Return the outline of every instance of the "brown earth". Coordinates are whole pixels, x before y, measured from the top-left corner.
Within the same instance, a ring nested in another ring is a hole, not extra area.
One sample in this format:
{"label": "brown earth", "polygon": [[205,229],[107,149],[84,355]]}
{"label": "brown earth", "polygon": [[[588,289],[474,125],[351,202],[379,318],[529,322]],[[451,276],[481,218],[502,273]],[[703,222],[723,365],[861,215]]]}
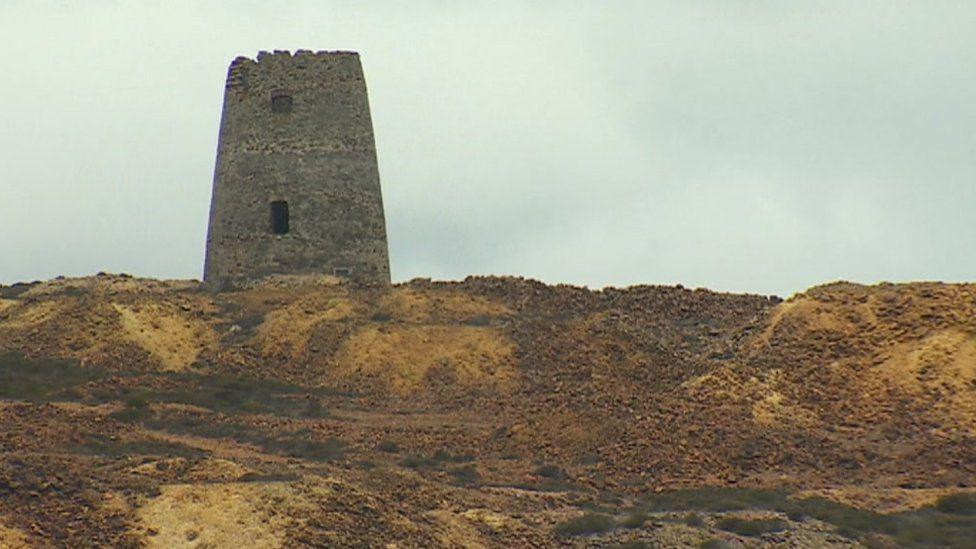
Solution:
{"label": "brown earth", "polygon": [[[389,288],[348,286],[337,281],[278,278],[235,292],[211,294],[192,281],[160,281],[103,275],[0,288],[0,354],[44,378],[20,392],[0,390],[0,546],[93,545],[179,547],[387,546],[392,547],[600,546],[628,542],[693,547],[712,538],[749,546],[845,546],[870,539],[839,535],[825,522],[777,515],[790,526],[786,531],[752,538],[720,529],[723,512],[704,512],[702,524],[663,511],[635,530],[618,528],[592,536],[559,536],[556,525],[592,509],[619,518],[649,495],[685,488],[784,490],[888,514],[929,507],[940,497],[976,488],[976,285],[929,283],[867,286],[835,282],[787,299],[665,287],[640,286],[599,291],[514,278],[479,277],[457,282],[414,281]],[[36,383],[58,385],[46,394]]]}

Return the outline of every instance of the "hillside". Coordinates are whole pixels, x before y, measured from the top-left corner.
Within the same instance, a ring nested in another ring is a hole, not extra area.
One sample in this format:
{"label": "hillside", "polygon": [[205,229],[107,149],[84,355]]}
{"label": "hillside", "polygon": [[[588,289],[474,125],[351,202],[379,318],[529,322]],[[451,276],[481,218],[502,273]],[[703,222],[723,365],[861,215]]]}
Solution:
{"label": "hillside", "polygon": [[212,295],[194,281],[160,281],[102,274],[0,288],[0,546],[93,545],[181,547],[397,546],[657,546],[855,546],[966,545],[976,530],[976,285],[930,283],[866,286],[838,283],[817,287],[789,299],[653,286],[598,291],[513,278],[477,277],[458,282],[414,281],[389,288],[348,286],[333,279],[274,278],[240,291]]}

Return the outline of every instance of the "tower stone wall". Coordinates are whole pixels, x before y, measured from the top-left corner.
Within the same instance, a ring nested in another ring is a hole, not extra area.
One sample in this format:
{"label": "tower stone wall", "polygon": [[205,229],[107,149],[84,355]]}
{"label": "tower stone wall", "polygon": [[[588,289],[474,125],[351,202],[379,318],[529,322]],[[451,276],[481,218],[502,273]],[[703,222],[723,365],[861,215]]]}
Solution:
{"label": "tower stone wall", "polygon": [[390,276],[384,214],[367,93],[359,56],[352,52],[315,52],[300,50],[293,55],[288,52],[260,53],[255,60],[239,56],[230,65],[226,85],[216,161],[204,273],[205,282],[222,289],[272,274],[329,274],[364,282],[390,283]]}

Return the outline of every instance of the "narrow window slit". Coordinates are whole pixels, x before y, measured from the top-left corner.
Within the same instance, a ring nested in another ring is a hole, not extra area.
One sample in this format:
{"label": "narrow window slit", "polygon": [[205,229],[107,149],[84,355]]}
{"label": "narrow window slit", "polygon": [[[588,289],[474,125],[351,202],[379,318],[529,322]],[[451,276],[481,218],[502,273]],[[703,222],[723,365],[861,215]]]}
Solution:
{"label": "narrow window slit", "polygon": [[289,224],[289,213],[287,201],[274,201],[270,203],[271,223],[271,229],[273,234],[288,234],[290,229]]}

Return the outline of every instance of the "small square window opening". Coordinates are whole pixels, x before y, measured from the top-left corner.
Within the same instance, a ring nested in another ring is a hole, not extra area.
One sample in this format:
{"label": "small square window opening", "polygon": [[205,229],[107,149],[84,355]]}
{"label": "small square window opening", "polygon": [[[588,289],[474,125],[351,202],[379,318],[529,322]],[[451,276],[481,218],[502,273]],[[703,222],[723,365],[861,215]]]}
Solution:
{"label": "small square window opening", "polygon": [[271,98],[271,108],[273,113],[283,114],[292,112],[293,100],[289,94],[281,92],[273,92]]}

